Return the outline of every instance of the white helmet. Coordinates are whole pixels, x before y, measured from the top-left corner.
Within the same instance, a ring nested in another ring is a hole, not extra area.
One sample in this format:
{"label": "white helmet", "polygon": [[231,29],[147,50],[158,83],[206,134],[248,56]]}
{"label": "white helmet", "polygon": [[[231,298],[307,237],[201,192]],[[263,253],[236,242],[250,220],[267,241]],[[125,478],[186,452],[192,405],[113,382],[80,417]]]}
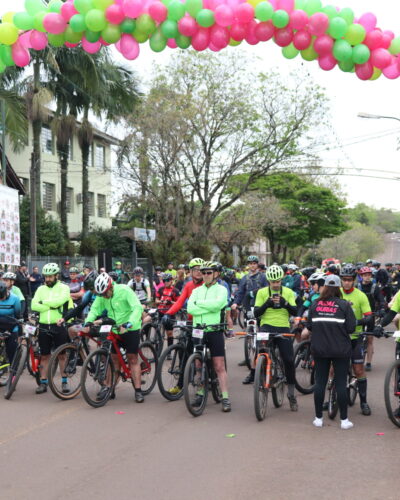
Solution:
{"label": "white helmet", "polygon": [[316,272],[311,275],[309,279],[308,278],[309,283],[317,283],[322,285],[325,283],[325,279],[326,275],[325,274],[320,272]]}
{"label": "white helmet", "polygon": [[6,271],[2,276],[2,280],[6,279],[13,280],[15,281],[17,277],[16,274],[10,271]]}
{"label": "white helmet", "polygon": [[298,266],[294,264],[289,264],[288,267],[289,271],[290,270],[296,271],[298,268]]}
{"label": "white helmet", "polygon": [[106,291],[110,289],[112,285],[112,280],[110,276],[106,273],[104,273],[106,272],[102,273],[95,279],[94,284],[94,288],[97,295],[103,295]]}

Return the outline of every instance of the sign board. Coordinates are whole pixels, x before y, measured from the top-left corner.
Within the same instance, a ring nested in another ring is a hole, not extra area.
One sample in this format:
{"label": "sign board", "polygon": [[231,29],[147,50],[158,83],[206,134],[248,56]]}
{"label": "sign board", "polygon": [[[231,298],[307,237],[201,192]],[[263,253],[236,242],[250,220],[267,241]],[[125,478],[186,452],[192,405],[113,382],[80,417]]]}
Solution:
{"label": "sign board", "polygon": [[154,229],[138,228],[134,227],[136,228],[133,228],[135,241],[155,241],[156,237],[156,232]]}
{"label": "sign board", "polygon": [[0,264],[5,265],[20,265],[20,228],[18,191],[0,184]]}

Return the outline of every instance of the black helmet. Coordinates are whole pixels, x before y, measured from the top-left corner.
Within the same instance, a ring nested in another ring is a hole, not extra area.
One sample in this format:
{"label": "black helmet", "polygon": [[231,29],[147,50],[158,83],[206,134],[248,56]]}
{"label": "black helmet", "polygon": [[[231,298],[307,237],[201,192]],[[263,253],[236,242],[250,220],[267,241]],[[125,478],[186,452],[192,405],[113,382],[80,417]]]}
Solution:
{"label": "black helmet", "polygon": [[393,265],[393,263],[386,263],[385,266],[388,267],[392,267]]}
{"label": "black helmet", "polygon": [[288,269],[288,265],[286,264],[282,264],[281,267],[285,273],[286,273]]}
{"label": "black helmet", "polygon": [[86,275],[83,282],[84,288],[86,291],[95,289],[94,288],[94,282],[98,275],[97,271],[93,270],[91,272]]}
{"label": "black helmet", "polygon": [[6,283],[4,281],[0,281],[0,299],[3,299],[7,297],[7,292],[8,292]]}
{"label": "black helmet", "polygon": [[162,271],[162,267],[160,266],[155,266],[155,271]]}
{"label": "black helmet", "polygon": [[316,269],[316,267],[306,267],[301,270],[302,275],[303,275],[307,278],[308,278],[315,273]]}
{"label": "black helmet", "polygon": [[355,277],[357,273],[355,266],[352,264],[347,264],[341,269],[340,274],[340,276],[343,277]]}
{"label": "black helmet", "polygon": [[119,277],[118,273],[114,272],[115,271],[110,271],[108,274],[115,283],[117,281]]}

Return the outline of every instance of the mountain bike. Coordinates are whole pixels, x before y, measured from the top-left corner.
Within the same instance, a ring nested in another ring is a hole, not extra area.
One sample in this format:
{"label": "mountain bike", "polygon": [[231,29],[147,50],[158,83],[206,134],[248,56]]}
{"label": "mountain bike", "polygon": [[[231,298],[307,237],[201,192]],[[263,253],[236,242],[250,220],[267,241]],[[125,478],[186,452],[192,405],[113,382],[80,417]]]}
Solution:
{"label": "mountain bike", "polygon": [[295,369],[295,386],[297,390],[303,394],[309,394],[314,391],[315,381],[315,368],[314,359],[311,350],[311,340],[304,340],[296,345],[294,349]]}
{"label": "mountain bike", "polygon": [[272,333],[259,331],[256,336],[257,346],[257,353],[254,384],[254,408],[257,419],[261,421],[265,419],[267,410],[269,392],[271,392],[273,403],[276,408],[282,406],[284,398],[284,389],[286,381],[283,362],[278,348],[274,343],[274,339],[287,337],[292,338],[295,334]]}
{"label": "mountain bike", "polygon": [[[81,376],[81,388],[83,397],[88,404],[96,408],[104,406],[115,393],[115,388],[119,378],[124,382],[130,380],[134,388],[134,384],[125,350],[119,344],[119,336],[112,331],[113,325],[102,325],[99,332],[101,343],[100,347],[88,355],[83,364]],[[143,395],[148,395],[152,390],[156,382],[156,377],[158,361],[157,354],[153,346],[150,342],[142,342],[139,347],[138,355],[141,369],[141,382]],[[120,366],[119,372],[115,371],[114,363],[111,355],[112,351],[113,346]]]}
{"label": "mountain bike", "polygon": [[151,317],[151,322],[146,323],[142,326],[141,333],[141,338],[142,342],[150,342],[153,346],[156,352],[158,357],[161,355],[163,348],[165,336],[165,330],[161,322],[159,311],[154,308],[152,309],[145,309],[146,313]]}
{"label": "mountain bike", "polygon": [[391,336],[396,342],[395,361],[388,367],[385,378],[384,385],[384,392],[385,404],[388,417],[395,426],[400,427],[400,332],[396,331],[391,335],[387,332],[385,333],[385,337]]}
{"label": "mountain bike", "polygon": [[255,359],[256,351],[256,343],[257,325],[257,321],[254,319],[248,319],[246,323],[246,334],[244,338],[244,352],[246,365],[249,370],[253,368],[253,364]]}

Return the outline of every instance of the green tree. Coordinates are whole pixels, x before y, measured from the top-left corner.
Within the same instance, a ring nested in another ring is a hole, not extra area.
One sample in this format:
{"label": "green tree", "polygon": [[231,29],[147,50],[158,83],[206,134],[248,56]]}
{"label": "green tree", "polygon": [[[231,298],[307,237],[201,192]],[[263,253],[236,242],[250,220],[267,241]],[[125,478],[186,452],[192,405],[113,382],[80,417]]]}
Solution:
{"label": "green tree", "polygon": [[81,242],[80,249],[80,254],[88,256],[95,255],[101,249],[111,249],[114,256],[130,258],[132,255],[132,244],[129,239],[121,236],[121,231],[116,228],[110,228],[106,229],[98,227],[93,227],[86,238]]}

